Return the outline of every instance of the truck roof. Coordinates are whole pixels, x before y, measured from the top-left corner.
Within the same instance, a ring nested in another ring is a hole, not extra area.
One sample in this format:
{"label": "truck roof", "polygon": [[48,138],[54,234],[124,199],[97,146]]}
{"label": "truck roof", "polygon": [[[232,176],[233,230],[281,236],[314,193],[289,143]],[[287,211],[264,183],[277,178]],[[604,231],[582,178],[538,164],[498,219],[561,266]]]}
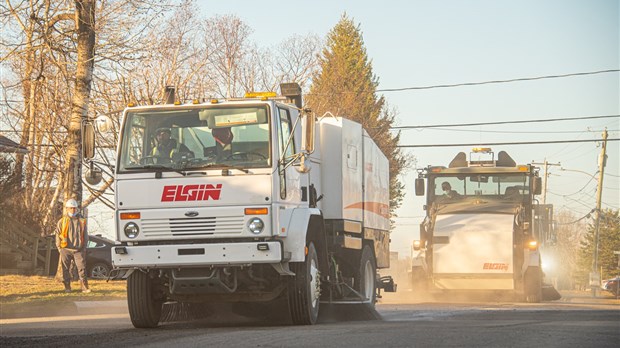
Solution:
{"label": "truck roof", "polygon": [[433,166],[429,166],[427,169],[428,174],[432,175],[453,174],[473,174],[478,173],[482,174],[501,173],[529,173],[534,167],[528,164],[529,165],[520,165],[513,167],[466,167],[450,168]]}

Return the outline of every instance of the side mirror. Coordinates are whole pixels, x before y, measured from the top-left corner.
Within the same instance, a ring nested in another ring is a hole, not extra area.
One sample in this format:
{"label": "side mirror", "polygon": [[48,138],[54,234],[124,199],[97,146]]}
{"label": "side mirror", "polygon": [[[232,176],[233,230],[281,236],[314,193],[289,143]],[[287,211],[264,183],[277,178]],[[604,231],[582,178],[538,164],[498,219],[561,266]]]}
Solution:
{"label": "side mirror", "polygon": [[542,192],[542,179],[539,177],[535,177],[533,182],[533,186],[532,188],[534,195],[540,195]]}
{"label": "side mirror", "polygon": [[313,153],[315,145],[314,140],[315,142],[315,136],[314,138],[316,123],[314,114],[308,112],[304,112],[302,117],[304,118],[303,122],[302,135],[302,148],[304,152],[309,153]]}
{"label": "side mirror", "polygon": [[94,158],[95,152],[95,130],[93,124],[89,122],[82,123],[82,155],[83,159],[90,160]]}
{"label": "side mirror", "polygon": [[425,192],[424,193],[425,189],[424,179],[422,178],[419,178],[415,179],[415,192],[416,196],[423,196]]}

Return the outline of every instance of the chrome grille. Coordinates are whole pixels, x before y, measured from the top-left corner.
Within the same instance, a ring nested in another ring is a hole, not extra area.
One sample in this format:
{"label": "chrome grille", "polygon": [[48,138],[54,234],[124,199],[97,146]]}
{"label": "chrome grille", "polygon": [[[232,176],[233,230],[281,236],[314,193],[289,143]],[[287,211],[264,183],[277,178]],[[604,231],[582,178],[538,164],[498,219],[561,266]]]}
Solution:
{"label": "chrome grille", "polygon": [[222,217],[166,218],[142,219],[142,232],[144,237],[151,238],[171,237],[194,236],[215,236],[222,235],[241,234],[243,229],[243,216],[226,216]]}

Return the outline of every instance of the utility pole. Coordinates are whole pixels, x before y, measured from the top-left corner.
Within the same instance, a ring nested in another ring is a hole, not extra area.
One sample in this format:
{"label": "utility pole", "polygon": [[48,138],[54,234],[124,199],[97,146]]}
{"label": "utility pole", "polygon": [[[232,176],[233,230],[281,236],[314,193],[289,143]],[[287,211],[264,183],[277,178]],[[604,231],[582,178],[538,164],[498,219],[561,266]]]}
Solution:
{"label": "utility pole", "polygon": [[603,139],[602,148],[599,160],[599,177],[597,191],[597,196],[596,209],[597,215],[595,223],[595,234],[593,258],[593,279],[591,279],[592,295],[596,297],[600,284],[600,275],[598,272],[598,262],[599,240],[599,235],[601,212],[601,205],[603,184],[604,170],[606,163],[606,149],[608,134],[607,130],[605,129],[602,135]]}
{"label": "utility pole", "polygon": [[547,189],[548,181],[549,174],[548,169],[549,166],[561,166],[561,163],[550,163],[545,159],[543,163],[536,162],[532,162],[532,164],[537,165],[544,165],[544,175],[543,190],[542,195],[543,193],[543,204],[546,204]]}

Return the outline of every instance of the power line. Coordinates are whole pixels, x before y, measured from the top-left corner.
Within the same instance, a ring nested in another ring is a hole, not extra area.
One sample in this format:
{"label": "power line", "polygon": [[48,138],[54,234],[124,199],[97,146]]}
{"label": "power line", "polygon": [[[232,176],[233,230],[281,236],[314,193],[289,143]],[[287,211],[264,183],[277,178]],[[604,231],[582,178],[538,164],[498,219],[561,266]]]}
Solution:
{"label": "power line", "polygon": [[559,75],[550,75],[534,77],[519,78],[504,80],[496,80],[477,82],[460,83],[454,84],[437,85],[427,86],[411,87],[397,88],[377,89],[376,92],[394,92],[412,90],[421,90],[441,88],[446,88],[492,84],[509,83],[523,81],[527,81],[547,79],[561,78],[579,76],[607,73],[620,71],[619,69],[609,69],[611,70],[606,70],[587,72],[572,73]]}
{"label": "power line", "polygon": [[[514,134],[578,134],[587,132],[583,130],[573,131],[511,131],[489,130],[465,129],[436,128],[433,129],[437,130],[457,132],[464,132],[487,133],[491,133]],[[602,132],[602,130],[590,130],[590,132]],[[609,132],[620,132],[620,130],[609,130]]]}
{"label": "power line", "polygon": [[[586,140],[569,140],[547,141],[540,141],[518,142],[508,142],[488,143],[484,142],[476,143],[445,144],[432,144],[410,145],[398,145],[395,147],[404,148],[414,148],[437,147],[461,147],[484,146],[509,145],[525,145],[542,144],[565,143],[573,143],[594,142],[598,142],[602,139],[588,139]],[[607,139],[607,141],[616,141],[620,140],[620,138],[613,139]]]}
{"label": "power line", "polygon": [[590,218],[592,213],[593,213],[597,210],[596,209],[592,209],[591,211],[582,217],[574,221],[567,223],[556,223],[559,225],[571,225],[576,223],[586,218]]}
{"label": "power line", "polygon": [[563,118],[540,119],[532,120],[520,120],[506,121],[486,122],[470,123],[448,124],[422,125],[424,126],[394,126],[389,129],[418,129],[427,128],[450,127],[463,127],[474,126],[491,125],[510,124],[533,123],[551,122],[566,121],[583,120],[590,119],[613,118],[620,117],[617,113],[616,115],[606,115],[586,116],[570,118],[563,117]]}

